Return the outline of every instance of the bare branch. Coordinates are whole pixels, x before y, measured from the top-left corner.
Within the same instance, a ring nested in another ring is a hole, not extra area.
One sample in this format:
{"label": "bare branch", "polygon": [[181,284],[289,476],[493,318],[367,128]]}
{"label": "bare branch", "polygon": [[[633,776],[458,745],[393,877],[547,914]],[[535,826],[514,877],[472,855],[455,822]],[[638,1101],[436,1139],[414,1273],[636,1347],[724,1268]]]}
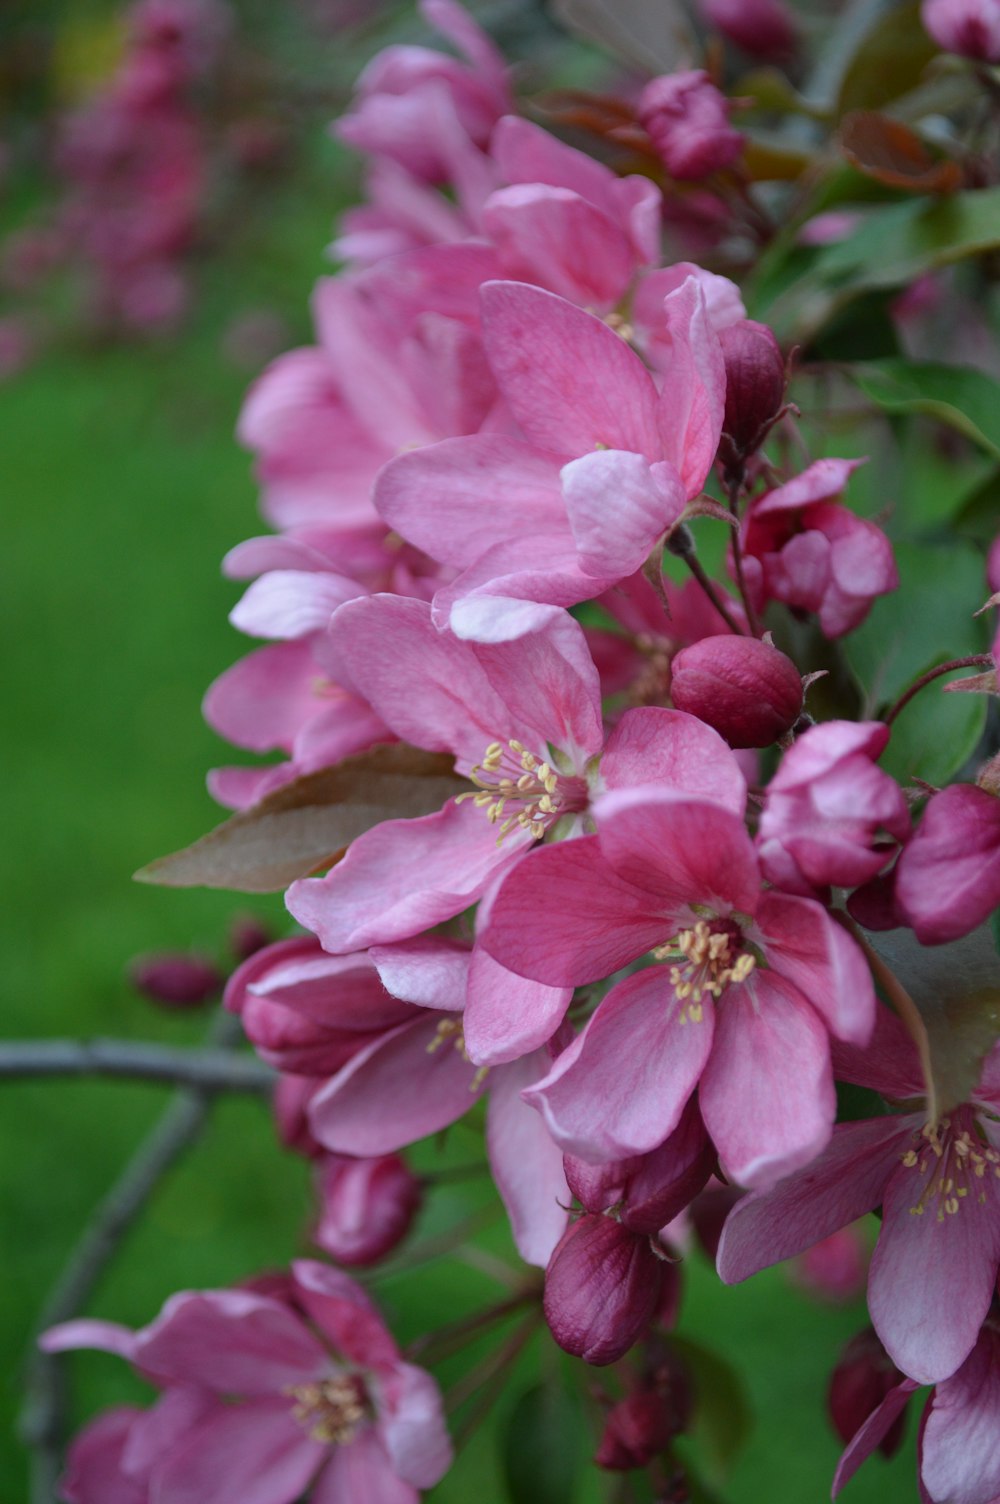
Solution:
{"label": "bare branch", "polygon": [[90,1076],[113,1077],[195,1087],[207,1092],[269,1092],[276,1074],[256,1059],[238,1056],[220,1047],[193,1050],[125,1040],[101,1039],[82,1041],[55,1039],[5,1043],[0,1046],[0,1080],[44,1076]]}

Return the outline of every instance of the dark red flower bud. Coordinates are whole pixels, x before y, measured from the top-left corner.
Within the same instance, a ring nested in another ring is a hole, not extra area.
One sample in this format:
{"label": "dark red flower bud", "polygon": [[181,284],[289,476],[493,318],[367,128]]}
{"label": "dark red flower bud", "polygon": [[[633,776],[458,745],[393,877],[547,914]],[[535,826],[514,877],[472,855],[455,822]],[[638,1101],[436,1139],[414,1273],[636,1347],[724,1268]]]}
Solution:
{"label": "dark red flower bud", "polygon": [[744,460],[758,448],[783,405],[786,385],[785,360],[771,328],[751,320],[741,320],[721,330],[719,336],[724,356],[726,375],[726,399],[721,456],[724,462],[730,464]]}
{"label": "dark red flower bud", "polygon": [[656,1455],[664,1450],[678,1431],[675,1407],[669,1395],[655,1390],[637,1390],[627,1396],[611,1409],[607,1416],[604,1431],[594,1460],[596,1465],[607,1470],[622,1471],[646,1467]]}
{"label": "dark red flower bud", "polygon": [[242,962],[271,943],[272,936],[268,929],[255,917],[247,915],[239,915],[232,921],[229,932],[229,945],[237,960]]}
{"label": "dark red flower bud", "polygon": [[131,983],[140,992],[152,1001],[169,1008],[197,1007],[221,993],[225,979],[215,964],[205,957],[181,953],[164,953],[138,957],[131,962],[128,969]]}
{"label": "dark red flower bud", "polygon": [[[828,1394],[828,1410],[834,1427],[843,1442],[849,1442],[891,1390],[902,1381],[903,1376],[891,1361],[874,1331],[870,1328],[856,1335],[846,1346],[831,1376]],[[895,1421],[878,1446],[887,1458],[898,1449],[902,1439],[905,1417],[904,1411]]]}
{"label": "dark red flower bud", "polygon": [[315,1242],[341,1264],[349,1266],[368,1266],[385,1257],[405,1236],[422,1201],[421,1183],[400,1156],[392,1154],[370,1159],[354,1159],[337,1155],[330,1155],[320,1169],[319,1184],[322,1212],[315,1236]]}
{"label": "dark red flower bud", "polygon": [[765,641],[736,635],[720,635],[702,639],[678,653],[673,660],[671,694],[675,707],[698,717],[719,732],[733,748],[756,748],[768,746],[792,727],[801,712],[803,701],[802,681],[797,669],[789,658]]}
{"label": "dark red flower bud", "polygon": [[796,32],[792,17],[778,0],[700,0],[700,9],[705,20],[752,57],[775,61],[785,59],[795,50]]}
{"label": "dark red flower bud", "polygon": [[545,1277],[544,1313],[556,1342],[567,1352],[596,1366],[616,1362],[634,1345],[656,1313],[661,1293],[662,1265],[646,1236],[631,1232],[609,1216],[584,1215],[567,1229],[551,1257]]}

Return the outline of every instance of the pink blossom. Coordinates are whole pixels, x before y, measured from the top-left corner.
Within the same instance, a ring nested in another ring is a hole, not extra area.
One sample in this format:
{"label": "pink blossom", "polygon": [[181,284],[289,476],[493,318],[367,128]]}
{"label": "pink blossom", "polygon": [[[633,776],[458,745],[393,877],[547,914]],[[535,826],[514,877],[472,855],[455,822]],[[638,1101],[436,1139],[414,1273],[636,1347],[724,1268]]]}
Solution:
{"label": "pink blossom", "polygon": [[[120,1354],[165,1394],[149,1413],[118,1412],[113,1422],[106,1416],[77,1441],[71,1470],[93,1465],[95,1452],[117,1492],[101,1497],[101,1504],[145,1504],[147,1493],[162,1504],[293,1504],[306,1489],[317,1504],[354,1504],[361,1498],[389,1497],[411,1504],[447,1470],[451,1455],[436,1384],[426,1372],[405,1362],[366,1294],[344,1274],[320,1263],[302,1260],[293,1264],[286,1297],[241,1289],[183,1292],[172,1297],[154,1323],[135,1332],[104,1322],[81,1320],[50,1329],[41,1340],[47,1352],[92,1346]],[[97,1504],[97,1495],[78,1492],[79,1504]]]}
{"label": "pink blossom", "polygon": [[703,178],[732,165],[742,152],[744,137],[729,124],[730,104],[702,70],[660,76],[645,87],[639,100],[638,116],[671,175],[682,180]]}
{"label": "pink blossom", "polygon": [[314,1236],[316,1244],[342,1265],[364,1267],[380,1261],[406,1237],[422,1199],[421,1183],[398,1155],[385,1155],[367,1159],[328,1155],[318,1168],[317,1181],[321,1210]]}
{"label": "pink blossom", "polygon": [[906,842],[910,831],[909,809],[902,789],[875,765],[889,738],[889,729],[878,722],[832,721],[807,729],[785,753],[768,789],[756,840],[764,876],[783,891],[823,898],[830,886],[853,888],[874,878],[890,861],[896,847],[884,839],[887,834],[895,842]]}
{"label": "pink blossom", "polygon": [[827,1032],[863,1044],[872,1027],[874,999],[867,967],[855,943],[819,904],[762,890],[758,859],[740,817],[722,806],[647,787],[607,793],[595,805],[598,834],[536,851],[508,877],[496,900],[482,943],[506,967],[551,986],[578,986],[606,977],[650,951],[668,964],[638,971],[611,988],[582,1032],[528,1097],[541,1110],[555,1139],[570,1152],[598,1162],[649,1151],[671,1134],[696,1084],[704,1121],[730,1176],[743,1184],[767,1183],[810,1160],[829,1140],[835,1109]]}
{"label": "pink blossom", "polygon": [[837,1305],[854,1302],[865,1291],[867,1276],[867,1251],[863,1233],[856,1227],[846,1227],[832,1234],[801,1254],[792,1266],[791,1277],[795,1285],[822,1301]]}
{"label": "pink blossom", "polygon": [[376,507],[391,527],[443,564],[462,572],[435,597],[435,619],[470,637],[490,630],[496,598],[517,598],[569,605],[600,593],[640,568],[662,534],[680,519],[688,499],[699,493],[716,454],[724,405],[724,371],[718,338],[708,320],[703,292],[691,278],[665,300],[665,319],[673,337],[673,360],[661,394],[640,358],[602,321],[545,291],[516,283],[488,283],[482,293],[484,346],[497,384],[524,438],[488,435],[455,440],[394,459],[382,472],[376,490]]}
{"label": "pink blossom", "polygon": [[137,957],[129,964],[129,976],[133,986],[153,1001],[168,1008],[183,1008],[199,1006],[220,993],[224,984],[224,976],[210,959],[199,955],[166,952]]}
{"label": "pink blossom", "polygon": [[944,50],[991,63],[1000,62],[1000,0],[924,0],[921,10],[921,18],[926,29],[936,43]]}
{"label": "pink blossom", "polygon": [[781,0],[699,0],[699,8],[705,20],[752,57],[781,62],[795,49],[796,27],[792,16]]}
{"label": "pink blossom", "polygon": [[[999,1055],[993,1050],[969,1099],[947,1108],[936,1122],[923,1107],[913,1110],[912,1099],[921,1100],[925,1091],[916,1051],[897,1018],[881,1004],[870,1050],[865,1053],[837,1046],[837,1076],[877,1090],[893,1102],[911,1102],[910,1111],[838,1125],[826,1150],[802,1171],[741,1201],[729,1216],[719,1250],[718,1269],[725,1283],[736,1283],[761,1268],[795,1255],[881,1204],[883,1220],[869,1274],[868,1303],[875,1329],[896,1366],[918,1382],[931,1383],[951,1376],[971,1352],[995,1291],[1000,1250],[1000,1163],[995,1118],[1000,1101]],[[955,957],[952,967],[968,964]]]}
{"label": "pink blossom", "polygon": [[911,843],[902,854],[896,868],[894,894],[898,908],[923,945],[935,945],[960,938],[978,927],[1000,904],[1000,801],[992,793],[972,785],[951,785],[931,797]]}
{"label": "pink blossom", "polygon": [[814,462],[799,477],[753,501],[743,525],[744,568],[758,608],[770,600],[780,600],[794,610],[816,612],[823,634],[833,639],[857,627],[865,618],[875,598],[898,587],[898,576],[890,542],[876,525],[860,518],[837,501],[859,461],[825,459]]}
{"label": "pink blossom", "polygon": [[[842,1443],[848,1443],[902,1380],[903,1376],[889,1358],[873,1329],[869,1327],[857,1334],[844,1348],[831,1375],[827,1400],[828,1412]],[[902,1443],[905,1417],[901,1412],[877,1444],[885,1457],[891,1457]]]}

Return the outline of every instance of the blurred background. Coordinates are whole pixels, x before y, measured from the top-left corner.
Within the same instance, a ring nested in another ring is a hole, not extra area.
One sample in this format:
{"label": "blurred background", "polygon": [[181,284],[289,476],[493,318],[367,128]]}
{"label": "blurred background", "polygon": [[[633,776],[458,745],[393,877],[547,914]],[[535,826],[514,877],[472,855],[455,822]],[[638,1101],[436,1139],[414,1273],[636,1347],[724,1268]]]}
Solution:
{"label": "blurred background", "polygon": [[[223,817],[204,789],[205,771],[225,755],[198,712],[203,690],[244,648],[225,617],[239,590],[218,574],[222,553],[258,528],[250,467],[233,434],[245,388],[272,355],[310,339],[308,299],[339,211],[353,200],[357,167],[326,133],[362,63],[388,39],[425,40],[414,7],[359,0],[238,0],[212,7],[183,82],[135,73],[120,101],[128,51],[127,9],[109,0],[6,0],[0,19],[0,474],[6,499],[2,589],[8,794],[3,849],[4,1033],[12,1038],[113,1036],[190,1045],[205,1037],[206,1013],[157,1009],[130,985],[126,967],[136,954],[173,949],[200,953],[230,969],[232,922],[255,915],[274,937],[290,930],[280,901],[135,886],[134,869],[192,840]],[[16,1427],[32,1330],[47,1293],[101,1198],[167,1101],[163,1087],[71,1081],[0,1087],[0,1497],[27,1499],[27,1461]],[[840,1345],[865,1322],[863,1304],[846,1275],[842,1300],[817,1299],[779,1270],[735,1291],[721,1288],[701,1253],[689,1258],[681,1335],[727,1353],[744,1389],[746,1411],[722,1372],[710,1487],[731,1504],[805,1504],[826,1497],[839,1448],[824,1416],[825,1383]],[[223,1099],[208,1132],[161,1186],[103,1281],[89,1312],[139,1326],[178,1288],[228,1284],[308,1249],[309,1187],[304,1163],[278,1150],[267,1109],[258,1100]],[[601,60],[564,35],[539,4],[472,6],[527,78],[578,82],[600,76]],[[385,1278],[377,1292],[404,1341],[495,1295],[487,1267],[429,1265]],[[452,1473],[431,1496],[440,1503],[503,1498],[503,1449],[520,1446],[518,1398],[543,1360],[533,1347]],[[121,1363],[92,1353],[73,1359],[73,1422],[139,1391]],[[855,1503],[914,1496],[912,1440],[890,1465],[874,1459],[844,1496]],[[440,1190],[416,1235],[419,1241],[491,1202],[487,1186]],[[583,1468],[573,1499],[617,1498],[618,1482]],[[565,1444],[585,1462],[595,1438],[572,1411]],[[514,1257],[500,1221],[481,1235],[484,1248]]]}

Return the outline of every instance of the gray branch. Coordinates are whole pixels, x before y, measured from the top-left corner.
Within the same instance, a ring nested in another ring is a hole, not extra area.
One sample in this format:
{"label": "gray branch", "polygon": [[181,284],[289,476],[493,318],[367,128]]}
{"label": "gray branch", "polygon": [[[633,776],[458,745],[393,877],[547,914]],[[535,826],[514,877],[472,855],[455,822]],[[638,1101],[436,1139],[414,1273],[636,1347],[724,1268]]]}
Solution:
{"label": "gray branch", "polygon": [[56,1039],[3,1043],[0,1047],[0,1080],[34,1077],[113,1077],[195,1087],[206,1092],[270,1092],[276,1073],[256,1059],[238,1056],[223,1048],[186,1049],[125,1040],[101,1039],[82,1041]]}

